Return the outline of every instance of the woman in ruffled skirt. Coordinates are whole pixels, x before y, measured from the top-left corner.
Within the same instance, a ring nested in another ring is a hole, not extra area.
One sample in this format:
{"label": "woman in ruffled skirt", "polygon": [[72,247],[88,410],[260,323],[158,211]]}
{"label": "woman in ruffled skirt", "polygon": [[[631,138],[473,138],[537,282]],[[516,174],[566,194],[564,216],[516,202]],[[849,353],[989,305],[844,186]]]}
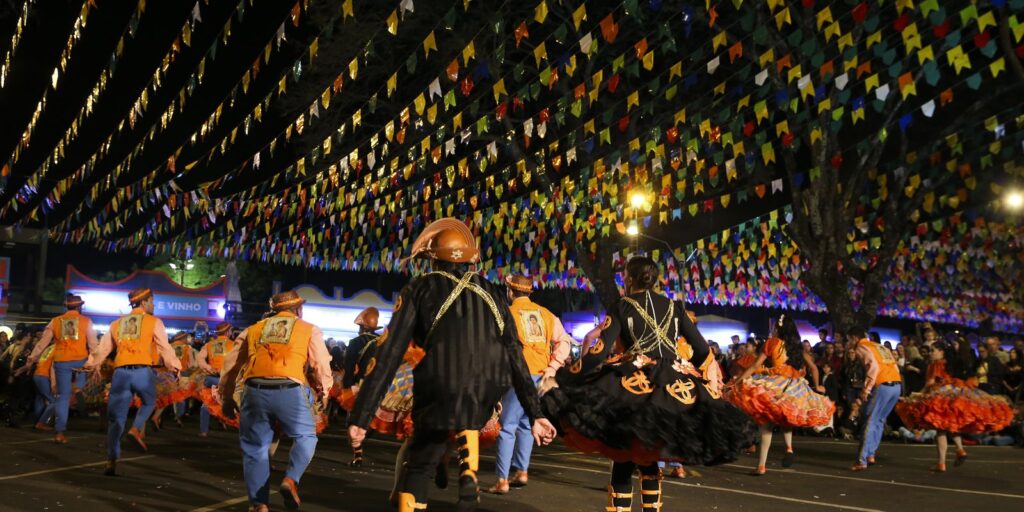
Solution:
{"label": "woman in ruffled skirt", "polygon": [[[954,465],[959,467],[967,459],[967,453],[963,447],[961,434],[981,434],[1001,431],[1013,421],[1014,410],[1004,397],[991,395],[979,389],[974,378],[962,379],[952,376],[947,366],[947,352],[952,355],[952,348],[936,344],[931,351],[931,362],[926,373],[926,386],[922,391],[903,398],[897,405],[895,410],[908,429],[925,429],[937,431],[936,442],[938,461],[932,471],[945,472],[948,438],[952,437],[957,450]],[[961,369],[964,376],[968,373],[966,369]]]}
{"label": "woman in ruffled skirt", "polygon": [[[778,427],[782,430],[786,446],[782,466],[789,468],[793,462],[792,432],[794,428],[807,428],[828,425],[835,410],[834,402],[822,395],[824,388],[820,386],[818,371],[809,353],[803,348],[794,320],[783,315],[777,324],[775,337],[769,338],[762,346],[755,361],[741,374],[729,383],[726,393],[727,399],[748,414],[759,426],[760,436],[758,465],[752,474],[756,476],[764,475],[774,429]],[[804,375],[809,371],[813,385],[809,385]]]}
{"label": "woman in ruffled skirt", "polygon": [[546,417],[557,420],[565,445],[582,452],[600,453],[613,461],[606,511],[629,512],[633,494],[632,479],[635,471],[641,474],[641,499],[645,510],[661,508],[661,474],[658,461],[671,461],[709,465],[733,461],[739,452],[751,443],[752,426],[745,414],[721,397],[721,372],[705,340],[696,329],[681,305],[654,291],[660,279],[657,265],[649,257],[635,257],[627,264],[626,283],[627,293],[612,309],[597,331],[586,336],[588,345],[581,360],[561,370],[557,376],[558,385],[542,398]]}

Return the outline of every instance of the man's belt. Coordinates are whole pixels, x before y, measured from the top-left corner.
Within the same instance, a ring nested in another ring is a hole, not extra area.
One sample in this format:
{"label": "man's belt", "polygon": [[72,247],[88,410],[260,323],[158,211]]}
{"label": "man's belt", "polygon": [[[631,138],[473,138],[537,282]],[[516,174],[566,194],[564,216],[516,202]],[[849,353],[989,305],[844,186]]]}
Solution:
{"label": "man's belt", "polygon": [[901,382],[899,381],[889,381],[891,382],[880,383],[879,386],[893,386],[901,384]]}
{"label": "man's belt", "polygon": [[149,368],[153,367],[151,365],[139,364],[133,364],[131,365],[123,365],[116,368],[121,369],[134,369]]}
{"label": "man's belt", "polygon": [[295,388],[300,386],[300,384],[290,381],[284,383],[276,384],[264,384],[247,381],[245,386],[249,387],[262,390],[275,390]]}

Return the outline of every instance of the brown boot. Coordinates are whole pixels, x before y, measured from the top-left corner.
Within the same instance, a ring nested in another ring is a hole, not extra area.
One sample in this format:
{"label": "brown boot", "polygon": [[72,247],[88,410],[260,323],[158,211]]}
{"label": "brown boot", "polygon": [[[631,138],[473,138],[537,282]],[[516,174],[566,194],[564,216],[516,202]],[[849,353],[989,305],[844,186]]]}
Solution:
{"label": "brown boot", "polygon": [[145,442],[145,435],[136,428],[131,426],[127,433],[128,437],[132,439],[138,447],[144,452],[148,451],[148,448]]}
{"label": "brown boot", "polygon": [[106,476],[117,476],[116,471],[116,460],[108,460],[103,473],[105,477]]}
{"label": "brown boot", "polygon": [[514,487],[525,487],[528,483],[528,475],[527,471],[520,470],[515,473],[513,477],[510,481],[510,485]]}
{"label": "brown boot", "polygon": [[283,498],[286,508],[293,510],[299,509],[301,502],[297,489],[298,486],[292,478],[285,477],[280,486],[279,491]]}
{"label": "brown boot", "polygon": [[36,430],[43,431],[52,431],[54,427],[51,427],[48,425],[44,423],[39,422],[34,425],[34,429]]}
{"label": "brown boot", "polygon": [[489,494],[504,495],[510,492],[510,485],[509,480],[505,479],[498,479],[495,484],[495,485],[486,490]]}
{"label": "brown boot", "polygon": [[68,442],[64,433],[62,432],[57,432],[54,437],[54,439],[55,443],[60,444],[67,444]]}
{"label": "brown boot", "polygon": [[606,508],[606,512],[631,512],[632,498],[633,496],[631,488],[629,493],[623,492],[617,492],[610,484],[608,487],[608,499]]}

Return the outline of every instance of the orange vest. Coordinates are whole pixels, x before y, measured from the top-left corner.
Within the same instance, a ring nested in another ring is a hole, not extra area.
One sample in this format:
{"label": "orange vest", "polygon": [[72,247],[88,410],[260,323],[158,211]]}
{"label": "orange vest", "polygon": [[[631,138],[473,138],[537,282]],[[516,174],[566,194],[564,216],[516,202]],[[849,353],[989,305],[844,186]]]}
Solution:
{"label": "orange vest", "polygon": [[142,365],[151,366],[157,363],[159,356],[156,351],[153,335],[157,318],[146,313],[140,308],[135,308],[131,313],[112,322],[110,326],[110,334],[117,347],[117,352],[114,363],[115,367],[119,367],[127,365]]}
{"label": "orange vest", "polygon": [[880,345],[866,339],[863,339],[858,342],[858,346],[867,348],[880,368],[875,384],[881,384],[891,382],[901,382],[901,378],[898,365],[895,359],[888,350],[886,350]]}
{"label": "orange vest", "polygon": [[523,354],[531,375],[540,375],[549,364],[552,347],[551,343],[555,325],[555,316],[549,311],[526,298],[516,298],[512,303],[510,307],[515,323],[520,341],[523,346]]}
{"label": "orange vest", "polygon": [[51,367],[54,361],[55,347],[51,345],[44,350],[36,366],[34,373],[35,376],[40,376],[49,377]]}
{"label": "orange vest", "polygon": [[259,322],[247,329],[245,341],[247,345],[249,361],[244,380],[257,377],[270,378],[289,378],[303,383],[307,383],[306,372],[309,345],[314,326],[289,312],[283,312]]}
{"label": "orange vest", "polygon": [[181,363],[183,371],[191,366],[191,346],[186,342],[180,341],[171,344],[171,346],[174,350],[177,357]]}
{"label": "orange vest", "polygon": [[51,320],[51,330],[53,335],[55,350],[55,361],[61,362],[82,360],[88,357],[87,334],[92,327],[91,319],[82,315],[78,311],[72,310]]}
{"label": "orange vest", "polygon": [[206,350],[207,364],[219,372],[222,369],[224,360],[227,353],[233,350],[234,342],[228,338],[221,336],[210,342],[206,345]]}

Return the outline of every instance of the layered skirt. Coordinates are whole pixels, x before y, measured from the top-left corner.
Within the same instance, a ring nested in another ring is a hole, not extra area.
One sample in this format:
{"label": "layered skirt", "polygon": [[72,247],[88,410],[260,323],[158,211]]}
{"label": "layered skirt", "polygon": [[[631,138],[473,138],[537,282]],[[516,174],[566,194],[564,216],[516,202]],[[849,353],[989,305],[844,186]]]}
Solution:
{"label": "layered skirt", "polygon": [[959,434],[980,434],[997,432],[1007,427],[1013,420],[1014,410],[1006,398],[989,394],[977,388],[953,384],[935,386],[901,399],[895,410],[907,427],[913,429],[924,428]]}
{"label": "layered skirt", "polygon": [[548,392],[542,399],[545,415],[557,423],[565,445],[585,453],[599,453],[615,461],[649,465],[661,460],[710,465],[733,461],[753,440],[754,428],[745,414],[720,396],[699,374],[688,361],[628,356],[615,356],[593,373],[581,378],[560,374],[559,387]]}
{"label": "layered skirt", "polygon": [[835,404],[826,397],[815,392],[803,377],[764,372],[752,374],[749,378],[737,383],[726,395],[727,399],[747,414],[759,425],[772,424],[784,428],[806,428],[823,426],[829,424],[835,411]]}

